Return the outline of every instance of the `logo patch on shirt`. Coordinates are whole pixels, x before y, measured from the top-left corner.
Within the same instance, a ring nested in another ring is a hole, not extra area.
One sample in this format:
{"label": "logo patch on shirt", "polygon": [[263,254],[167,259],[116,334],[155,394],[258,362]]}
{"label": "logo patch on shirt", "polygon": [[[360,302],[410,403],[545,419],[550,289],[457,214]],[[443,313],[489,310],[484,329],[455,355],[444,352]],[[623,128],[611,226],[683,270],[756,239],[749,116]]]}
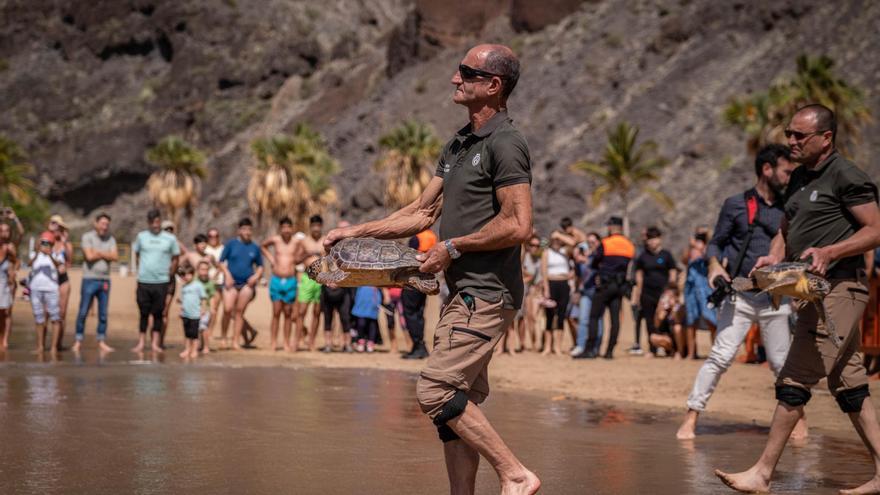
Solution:
{"label": "logo patch on shirt", "polygon": [[476,153],[472,160],[472,166],[476,167],[480,162],[480,158],[481,159],[480,153]]}
{"label": "logo patch on shirt", "polygon": [[446,173],[450,172],[451,168],[449,164],[447,163],[443,163],[441,166],[442,169],[444,173]]}
{"label": "logo patch on shirt", "polygon": [[818,192],[817,190],[813,190],[811,194],[809,198],[809,199],[811,202],[815,202],[817,200],[818,196]]}

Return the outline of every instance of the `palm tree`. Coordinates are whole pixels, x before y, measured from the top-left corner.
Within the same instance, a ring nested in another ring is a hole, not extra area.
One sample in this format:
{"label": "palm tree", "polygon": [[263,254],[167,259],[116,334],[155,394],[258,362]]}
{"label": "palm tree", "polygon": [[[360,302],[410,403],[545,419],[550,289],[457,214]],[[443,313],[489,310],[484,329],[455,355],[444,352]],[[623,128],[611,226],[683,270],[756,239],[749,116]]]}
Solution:
{"label": "palm tree", "polygon": [[191,217],[194,208],[197,203],[201,180],[207,176],[207,170],[205,166],[206,156],[202,151],[177,136],[166,136],[156,145],[145,153],[145,157],[147,161],[160,169],[150,175],[147,184],[148,193],[154,204],[166,210],[179,228],[180,212],[185,211],[187,219]]}
{"label": "palm tree", "polygon": [[331,182],[332,177],[339,171],[339,163],[331,157],[321,136],[305,124],[299,124],[292,135],[280,135],[269,138],[258,138],[250,145],[255,158],[247,193],[250,208],[260,223],[266,214],[275,219],[285,215],[291,216],[297,229],[305,230],[309,216],[319,212],[336,203],[337,197]]}
{"label": "palm tree", "polygon": [[419,197],[431,179],[432,173],[431,167],[439,153],[441,144],[435,136],[431,127],[413,120],[408,120],[379,139],[379,146],[386,151],[375,164],[376,169],[385,172],[387,182],[385,194],[387,207],[397,209],[409,204]]}
{"label": "palm tree", "polygon": [[17,144],[4,136],[0,135],[0,193],[3,204],[14,202],[23,205],[30,204],[34,195],[34,182],[29,178],[35,174],[34,166],[26,162],[26,157]]}
{"label": "palm tree", "polygon": [[615,195],[621,200],[625,235],[629,237],[629,207],[633,193],[646,193],[663,207],[672,208],[674,204],[669,196],[648,184],[659,180],[658,174],[669,162],[657,153],[657,144],[650,140],[636,145],[639,128],[624,122],[608,132],[608,140],[603,158],[601,162],[580,161],[571,165],[571,170],[596,178],[599,183],[591,195],[591,200],[594,205],[598,204],[609,194]]}
{"label": "palm tree", "polygon": [[32,178],[35,174],[35,168],[28,162],[25,154],[14,141],[0,134],[0,205],[11,207],[22,221],[26,229],[30,230],[38,228],[45,220],[48,210],[47,204],[36,191],[35,184]]}
{"label": "palm tree", "polygon": [[757,93],[733,100],[724,110],[724,119],[727,123],[742,128],[748,136],[748,149],[753,154],[762,146],[770,142],[779,142],[782,138],[782,127],[799,107],[812,103],[820,103],[834,110],[838,121],[837,147],[846,153],[852,145],[860,143],[860,127],[871,119],[862,91],[836,76],[833,70],[834,61],[826,56],[812,57],[801,54],[797,59],[795,77],[773,84],[765,93]]}

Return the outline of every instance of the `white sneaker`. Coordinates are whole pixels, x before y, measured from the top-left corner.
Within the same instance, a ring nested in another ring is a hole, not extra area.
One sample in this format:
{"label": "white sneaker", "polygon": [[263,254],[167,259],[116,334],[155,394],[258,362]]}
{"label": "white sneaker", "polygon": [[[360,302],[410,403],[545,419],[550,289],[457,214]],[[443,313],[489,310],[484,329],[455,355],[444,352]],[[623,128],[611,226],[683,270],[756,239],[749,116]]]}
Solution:
{"label": "white sneaker", "polygon": [[644,351],[637,345],[633,345],[627,352],[631,355],[643,355]]}
{"label": "white sneaker", "polygon": [[581,354],[584,350],[584,348],[580,346],[576,346],[570,351],[570,355],[574,356],[575,355]]}

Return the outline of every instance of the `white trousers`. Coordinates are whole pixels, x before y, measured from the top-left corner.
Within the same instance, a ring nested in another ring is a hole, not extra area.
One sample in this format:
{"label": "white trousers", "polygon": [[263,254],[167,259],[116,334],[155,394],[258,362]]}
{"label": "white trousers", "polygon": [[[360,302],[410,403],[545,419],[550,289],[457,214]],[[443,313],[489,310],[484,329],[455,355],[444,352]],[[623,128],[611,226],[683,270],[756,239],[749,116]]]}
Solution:
{"label": "white trousers", "polygon": [[773,309],[768,295],[744,294],[739,293],[735,301],[727,300],[722,303],[718,316],[718,329],[714,343],[710,353],[698,373],[692,390],[687,401],[688,408],[698,411],[704,411],[707,403],[714,391],[721,377],[732,364],[739,348],[753,323],[759,324],[763,343],[771,370],[776,376],[782,368],[790,347],[791,337],[789,318],[791,310],[788,300],[784,300],[778,311]]}

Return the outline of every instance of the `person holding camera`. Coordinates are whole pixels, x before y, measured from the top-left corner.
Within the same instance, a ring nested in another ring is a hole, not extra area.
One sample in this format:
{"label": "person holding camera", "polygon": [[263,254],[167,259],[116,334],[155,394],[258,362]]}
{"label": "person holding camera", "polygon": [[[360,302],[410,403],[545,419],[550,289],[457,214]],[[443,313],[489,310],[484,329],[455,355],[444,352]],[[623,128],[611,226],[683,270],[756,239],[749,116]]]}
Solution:
{"label": "person holding camera", "polygon": [[[784,214],[782,201],[785,188],[794,169],[789,148],[778,144],[770,144],[761,149],[755,159],[756,184],[753,188],[725,199],[706,253],[709,258],[709,284],[714,291],[710,298],[718,304],[717,324],[718,331],[709,355],[699,371],[687,401],[688,412],[676,435],[680,439],[691,439],[695,437],[695,428],[699,416],[704,410],[723,373],[728,370],[753,323],[759,324],[771,371],[778,375],[788,354],[791,336],[789,326],[790,307],[787,303],[774,310],[768,294],[734,294],[729,284],[733,277],[748,275],[759,258],[769,253],[771,241],[779,230]],[[806,434],[805,425],[801,423],[795,432],[799,437]]]}

